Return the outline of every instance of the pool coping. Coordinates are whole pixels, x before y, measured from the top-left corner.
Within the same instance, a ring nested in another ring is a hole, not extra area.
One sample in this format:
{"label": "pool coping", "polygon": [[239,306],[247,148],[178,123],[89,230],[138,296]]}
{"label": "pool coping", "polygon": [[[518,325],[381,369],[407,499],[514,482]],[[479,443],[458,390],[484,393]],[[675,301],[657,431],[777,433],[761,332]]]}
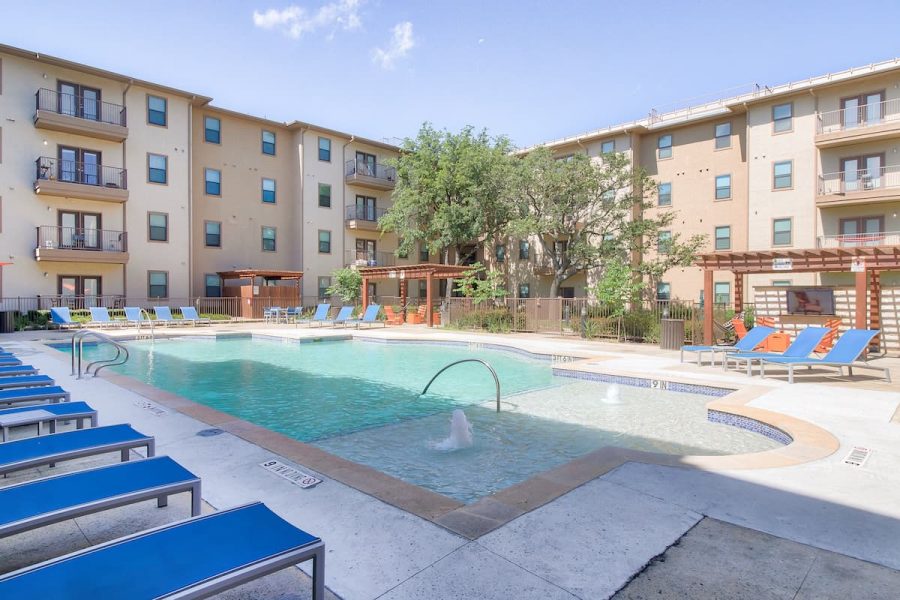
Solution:
{"label": "pool coping", "polygon": [[[782,432],[792,440],[789,444],[763,452],[718,456],[661,454],[610,446],[600,448],[468,504],[404,481],[370,467],[336,456],[321,449],[175,394],[151,386],[129,376],[106,372],[103,379],[170,409],[230,433],[320,474],[443,527],[470,540],[474,540],[626,463],[631,462],[714,471],[773,468],[797,465],[828,457],[839,449],[840,443],[830,432],[813,424],[784,414],[748,406],[751,401],[774,389],[768,386],[732,384],[712,385],[678,374],[666,374],[666,384],[735,390],[707,403],[706,410],[753,421]],[[603,357],[575,355],[588,353],[572,352],[569,360],[552,363],[555,370],[624,378],[649,379],[647,375],[618,368],[602,369]],[[301,339],[269,333],[207,331],[194,334],[198,337],[247,337],[308,343],[330,338],[372,340],[402,343],[438,343],[451,341],[418,337],[386,340],[357,334]],[[513,343],[482,342],[475,339],[471,343],[535,355],[541,355]],[[42,343],[52,356],[68,362],[69,356],[55,347],[59,342]],[[560,354],[542,353],[551,358]],[[457,340],[453,344],[467,344]]]}

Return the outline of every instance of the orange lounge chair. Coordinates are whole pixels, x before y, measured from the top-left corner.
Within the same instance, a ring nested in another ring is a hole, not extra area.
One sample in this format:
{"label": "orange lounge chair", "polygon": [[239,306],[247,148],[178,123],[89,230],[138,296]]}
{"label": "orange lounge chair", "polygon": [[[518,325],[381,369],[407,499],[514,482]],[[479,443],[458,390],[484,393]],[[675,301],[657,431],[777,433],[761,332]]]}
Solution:
{"label": "orange lounge chair", "polygon": [[396,313],[391,306],[384,306],[384,310],[386,317],[386,323],[389,325],[402,325],[403,323],[401,316]]}

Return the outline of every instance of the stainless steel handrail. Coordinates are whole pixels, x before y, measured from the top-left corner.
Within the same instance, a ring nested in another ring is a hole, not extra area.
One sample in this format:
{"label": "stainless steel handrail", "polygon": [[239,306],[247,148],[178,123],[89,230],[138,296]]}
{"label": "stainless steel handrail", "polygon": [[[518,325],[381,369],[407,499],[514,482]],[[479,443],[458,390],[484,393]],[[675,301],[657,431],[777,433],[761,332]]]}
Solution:
{"label": "stainless steel handrail", "polygon": [[438,371],[431,379],[420,394],[420,396],[425,395],[433,381],[442,373],[451,367],[463,363],[470,362],[474,362],[482,364],[489,370],[495,382],[496,390],[496,411],[500,412],[501,395],[499,379],[495,370],[489,363],[481,359],[469,358],[467,359],[463,359],[450,363]]}
{"label": "stainless steel handrail", "polygon": [[[111,337],[92,330],[79,330],[73,334],[71,341],[71,374],[78,379],[82,379],[82,374],[91,375],[90,368],[96,365],[92,376],[97,377],[100,370],[105,367],[121,365],[128,361],[130,357],[127,347]],[[95,336],[98,340],[107,342],[113,345],[116,349],[116,355],[112,358],[93,361],[87,365],[82,372],[83,347],[84,339],[89,336]],[[121,357],[124,352],[124,358]]]}

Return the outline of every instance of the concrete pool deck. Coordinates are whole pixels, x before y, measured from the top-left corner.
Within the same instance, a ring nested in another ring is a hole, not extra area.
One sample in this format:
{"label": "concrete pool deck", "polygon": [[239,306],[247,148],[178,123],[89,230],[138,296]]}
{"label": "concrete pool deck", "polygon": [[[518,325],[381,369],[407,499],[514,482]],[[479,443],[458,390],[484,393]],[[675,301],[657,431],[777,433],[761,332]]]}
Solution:
{"label": "concrete pool deck", "polygon": [[[326,583],[341,598],[509,598],[601,598],[638,589],[632,578],[684,536],[686,541],[706,517],[809,547],[804,557],[826,551],[885,567],[877,572],[900,587],[895,570],[900,569],[900,503],[896,502],[900,481],[900,423],[896,417],[900,396],[895,387],[865,376],[847,382],[844,378],[816,375],[790,387],[778,379],[750,379],[740,373],[679,363],[677,354],[649,348],[527,335],[498,336],[406,327],[359,332],[361,336],[397,339],[433,339],[505,344],[536,352],[581,357],[601,371],[629,372],[671,380],[692,380],[716,386],[754,389],[740,405],[811,425],[833,439],[834,448],[784,466],[763,467],[696,464],[689,468],[646,461],[611,450],[612,462],[569,474],[576,485],[560,486],[552,478],[540,483],[549,491],[546,502],[517,511],[514,502],[488,497],[474,510],[473,531],[401,508],[325,474],[321,485],[305,491],[261,468],[259,463],[274,457],[305,471],[320,472],[288,451],[251,442],[254,429],[222,416],[220,436],[198,437],[211,424],[190,414],[195,406],[159,401],[159,390],[117,386],[111,373],[95,380],[74,380],[58,353],[33,340],[49,337],[36,332],[0,336],[0,345],[29,354],[26,359],[73,392],[73,399],[90,401],[100,411],[101,423],[127,422],[158,439],[158,454],[169,454],[204,479],[204,498],[212,510],[260,499],[290,521],[322,537],[327,543]],[[87,535],[105,522],[119,525],[106,528],[126,533],[128,509],[117,509],[62,528],[65,524],[0,541],[3,549],[0,571],[14,569],[14,557],[41,551],[57,555],[77,547],[72,527]],[[308,586],[295,589],[299,577],[288,574],[245,590],[246,597],[306,597]],[[347,335],[348,331],[296,329],[292,327],[228,326],[220,330],[293,337]],[[134,508],[170,521],[184,516],[176,503],[166,510],[149,503]],[[873,450],[863,467],[846,466],[842,459],[856,445]],[[185,328],[180,334],[209,334],[214,328]],[[396,480],[375,482],[389,495]],[[879,359],[879,363],[900,369],[897,359]],[[717,572],[716,561],[709,557],[709,572]],[[735,560],[755,560],[736,551]],[[10,480],[35,477],[30,471]],[[449,510],[473,511],[472,505]]]}

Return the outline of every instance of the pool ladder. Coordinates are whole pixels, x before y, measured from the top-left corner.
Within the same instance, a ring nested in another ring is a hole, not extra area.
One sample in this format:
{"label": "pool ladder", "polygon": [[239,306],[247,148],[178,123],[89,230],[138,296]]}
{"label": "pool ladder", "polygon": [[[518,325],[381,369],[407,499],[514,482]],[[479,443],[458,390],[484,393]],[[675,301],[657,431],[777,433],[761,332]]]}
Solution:
{"label": "pool ladder", "polygon": [[[79,330],[73,334],[71,341],[71,374],[78,379],[82,379],[82,375],[90,375],[94,366],[93,377],[97,377],[100,370],[107,367],[125,364],[130,358],[128,348],[110,336],[91,330]],[[82,369],[83,347],[84,340],[87,336],[92,336],[103,342],[111,343],[116,349],[116,354],[113,358],[98,360],[88,363],[83,372]]]}
{"label": "pool ladder", "polygon": [[481,359],[471,358],[463,359],[450,363],[438,371],[431,379],[420,394],[420,396],[425,395],[433,381],[446,370],[456,365],[469,362],[479,363],[485,366],[490,372],[494,380],[496,389],[496,411],[500,413],[501,395],[499,379],[495,370],[489,363]]}

